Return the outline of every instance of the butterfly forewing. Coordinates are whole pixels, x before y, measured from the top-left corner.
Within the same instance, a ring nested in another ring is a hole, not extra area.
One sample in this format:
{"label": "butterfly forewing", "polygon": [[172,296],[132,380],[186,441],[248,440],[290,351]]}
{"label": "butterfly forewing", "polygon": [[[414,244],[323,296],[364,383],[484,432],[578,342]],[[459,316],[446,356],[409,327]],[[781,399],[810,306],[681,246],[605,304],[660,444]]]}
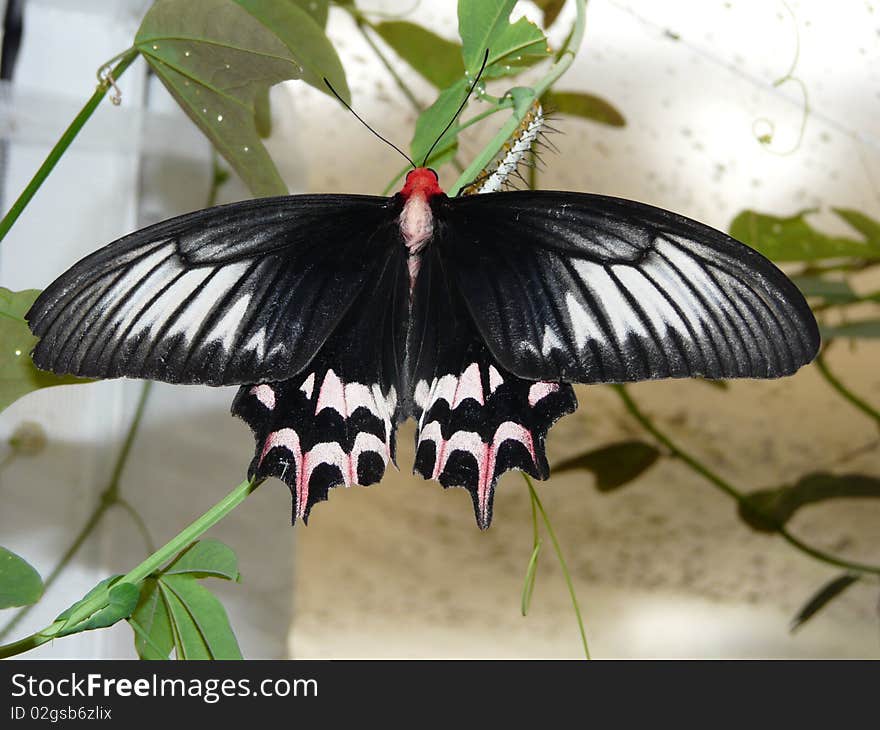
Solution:
{"label": "butterfly forewing", "polygon": [[438,200],[434,206],[441,230],[436,244],[450,280],[458,288],[487,347],[503,366],[523,378],[580,382],[623,382],[667,377],[770,378],[790,374],[814,357],[819,341],[817,325],[801,293],[778,269],[757,253],[714,229],[675,214],[631,201],[586,194],[542,191],[522,191]]}
{"label": "butterfly forewing", "polygon": [[111,244],[80,261],[45,290],[26,316],[33,332],[41,337],[33,353],[34,362],[43,369],[89,377],[140,377],[179,383],[236,384],[285,379],[301,371],[325,342],[365,286],[374,286],[385,262],[398,243],[396,199],[348,195],[316,195],[263,199],[231,204],[189,214],[143,229]]}

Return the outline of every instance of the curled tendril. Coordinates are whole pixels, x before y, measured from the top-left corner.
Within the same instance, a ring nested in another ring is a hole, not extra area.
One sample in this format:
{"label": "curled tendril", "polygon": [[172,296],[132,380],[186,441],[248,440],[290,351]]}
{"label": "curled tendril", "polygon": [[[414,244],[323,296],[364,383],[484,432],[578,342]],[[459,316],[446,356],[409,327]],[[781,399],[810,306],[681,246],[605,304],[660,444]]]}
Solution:
{"label": "curled tendril", "polygon": [[[773,154],[784,156],[790,155],[797,151],[802,145],[805,133],[806,125],[810,112],[809,98],[807,88],[803,80],[793,74],[799,62],[800,48],[800,38],[797,23],[797,18],[794,12],[785,0],[782,0],[782,4],[791,16],[795,33],[795,50],[790,67],[784,75],[773,82],[773,87],[778,88],[787,83],[795,83],[800,89],[803,97],[802,116],[797,138],[793,146],[789,149],[781,151],[772,149],[768,146],[773,142],[776,127],[773,121],[766,117],[760,117],[754,120],[752,127],[753,134],[758,142],[766,147]],[[762,124],[766,125],[767,131],[761,134],[758,128]]]}

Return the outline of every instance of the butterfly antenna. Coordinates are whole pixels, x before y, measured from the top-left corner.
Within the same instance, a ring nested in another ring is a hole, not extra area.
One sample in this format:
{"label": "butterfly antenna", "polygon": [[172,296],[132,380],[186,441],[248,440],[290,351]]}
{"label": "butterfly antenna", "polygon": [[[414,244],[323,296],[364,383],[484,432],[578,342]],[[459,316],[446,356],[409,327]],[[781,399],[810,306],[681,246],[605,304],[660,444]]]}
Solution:
{"label": "butterfly antenna", "polygon": [[454,123],[465,107],[484,71],[487,64],[489,52],[487,48],[480,68],[464,99],[455,114],[432,145],[425,156],[421,166],[425,166],[431,154],[446,133]]}
{"label": "butterfly antenna", "polygon": [[396,145],[373,129],[365,120],[356,113],[353,109],[336,91],[325,76],[323,81],[332,93],[345,108],[355,116],[372,134],[395,150],[408,161],[411,166],[415,169],[416,165],[412,159]]}

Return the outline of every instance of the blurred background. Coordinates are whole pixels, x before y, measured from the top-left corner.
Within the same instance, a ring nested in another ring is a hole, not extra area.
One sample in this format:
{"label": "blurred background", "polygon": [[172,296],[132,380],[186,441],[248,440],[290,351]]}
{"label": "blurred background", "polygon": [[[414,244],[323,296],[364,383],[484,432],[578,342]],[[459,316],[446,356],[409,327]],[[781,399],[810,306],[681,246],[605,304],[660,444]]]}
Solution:
{"label": "blurred background", "polygon": [[[540,188],[596,192],[636,199],[679,212],[724,230],[745,210],[786,218],[810,208],[809,225],[830,235],[860,239],[832,208],[850,209],[880,221],[880,15],[871,3],[590,0],[584,46],[555,90],[588,92],[608,101],[626,120],[622,127],[560,114],[537,180]],[[210,533],[237,551],[243,582],[210,586],[221,596],[246,657],[582,657],[580,639],[564,577],[545,538],[529,616],[520,613],[520,596],[533,542],[529,494],[520,475],[509,472],[498,485],[493,527],[483,534],[474,524],[469,494],[411,476],[413,423],[398,431],[398,463],[376,487],[334,490],[313,512],[308,527],[289,527],[289,490],[277,480],[267,483]],[[620,488],[600,490],[590,470],[566,469],[537,487],[567,559],[594,657],[880,657],[877,580],[857,581],[794,634],[788,624],[813,594],[842,572],[739,518],[736,503],[662,448],[660,458]],[[123,105],[102,104],[0,248],[0,284],[11,289],[42,288],[79,257],[135,228],[205,205],[213,182],[211,146],[139,59],[119,82]],[[875,415],[845,399],[813,365],[786,380],[733,382],[725,390],[697,381],[642,384],[627,389],[638,406],[666,436],[745,493],[793,484],[813,473],[869,476],[867,496],[880,475],[880,347],[871,328],[868,337],[838,341],[825,358],[829,368]],[[46,389],[29,394],[0,414],[0,437],[4,444],[26,423],[46,440],[30,454],[0,452],[0,543],[28,559],[45,578],[86,523],[107,480],[139,397],[139,383],[115,381]],[[0,194],[7,209],[94,88],[96,68],[129,44],[149,4],[145,0],[0,0],[6,20],[0,103]],[[169,538],[241,481],[254,449],[250,430],[228,414],[234,390],[155,384],[120,487],[157,544]],[[272,133],[266,144],[290,191],[379,193],[400,169],[400,160],[332,99],[301,82],[286,82],[271,91]],[[41,627],[101,578],[128,570],[148,553],[141,531],[128,512],[115,508],[82,545],[71,564],[5,642]],[[344,65],[355,109],[384,135],[405,146],[418,114],[348,14],[332,6],[326,30]],[[851,560],[880,565],[880,500],[848,497],[800,508],[786,526],[809,546]],[[547,440],[550,466],[622,440],[657,445],[609,387],[578,387],[579,411],[556,424]],[[129,627],[122,625],[44,645],[33,657],[134,657]],[[360,10],[409,19],[451,40],[457,39],[456,3],[369,1]],[[437,92],[375,35],[370,38],[420,104],[429,106]],[[877,268],[847,273],[846,284],[857,296],[880,289]],[[491,123],[462,141],[459,158],[468,161],[498,128]],[[567,2],[547,35],[557,47],[569,30],[575,9]],[[248,190],[233,177],[219,189],[221,202],[248,197]],[[846,310],[855,320],[877,321],[876,303]],[[538,6],[520,1],[514,13],[542,22]],[[489,85],[494,94],[513,84],[507,80]],[[440,176],[448,186],[458,174],[450,168]],[[14,614],[3,610],[0,627]]]}

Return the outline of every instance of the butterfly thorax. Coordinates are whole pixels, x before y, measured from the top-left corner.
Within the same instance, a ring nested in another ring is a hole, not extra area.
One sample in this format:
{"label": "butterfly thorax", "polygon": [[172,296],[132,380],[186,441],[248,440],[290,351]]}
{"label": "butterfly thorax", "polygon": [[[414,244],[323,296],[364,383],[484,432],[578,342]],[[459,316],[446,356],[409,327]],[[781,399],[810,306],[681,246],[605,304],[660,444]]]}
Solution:
{"label": "butterfly thorax", "polygon": [[436,172],[429,168],[420,167],[414,169],[408,173],[405,184],[400,193],[405,202],[399,220],[401,235],[408,252],[408,266],[410,278],[410,291],[413,290],[420,266],[420,253],[433,234],[434,224],[430,201],[434,196],[443,194]]}

